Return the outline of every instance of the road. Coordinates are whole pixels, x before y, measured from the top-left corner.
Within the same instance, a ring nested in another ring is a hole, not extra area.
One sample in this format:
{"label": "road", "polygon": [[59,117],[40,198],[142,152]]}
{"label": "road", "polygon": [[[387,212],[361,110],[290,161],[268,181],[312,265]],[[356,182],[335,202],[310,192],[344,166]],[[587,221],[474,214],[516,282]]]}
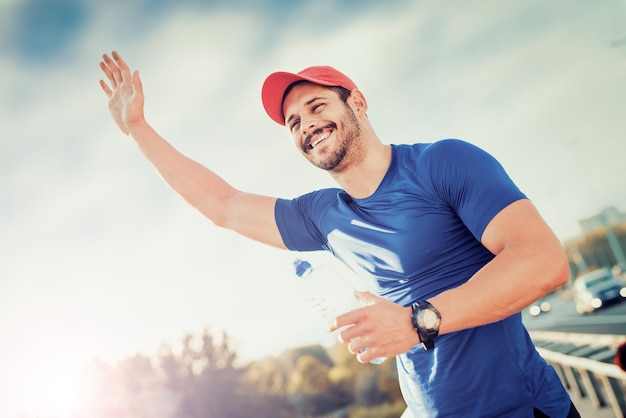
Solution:
{"label": "road", "polygon": [[573,302],[565,298],[558,293],[554,293],[547,298],[552,307],[550,311],[535,317],[531,316],[526,309],[523,313],[523,320],[528,330],[543,330],[567,332],[626,335],[626,300],[616,304],[602,308],[591,314],[580,314],[576,312]]}

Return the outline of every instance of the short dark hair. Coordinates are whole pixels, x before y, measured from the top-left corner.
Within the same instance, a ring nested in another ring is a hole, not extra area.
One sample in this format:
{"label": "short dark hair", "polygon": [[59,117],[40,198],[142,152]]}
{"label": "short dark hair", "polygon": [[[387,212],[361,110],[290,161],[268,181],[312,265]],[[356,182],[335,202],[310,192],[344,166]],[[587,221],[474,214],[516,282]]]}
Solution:
{"label": "short dark hair", "polygon": [[[321,86],[334,91],[338,94],[341,100],[346,104],[351,92],[351,91],[343,87],[339,86],[325,86],[321,85]],[[283,104],[286,97],[291,90],[296,86],[300,84],[307,83],[316,84],[303,80],[299,80],[289,85],[285,90],[282,100]]]}

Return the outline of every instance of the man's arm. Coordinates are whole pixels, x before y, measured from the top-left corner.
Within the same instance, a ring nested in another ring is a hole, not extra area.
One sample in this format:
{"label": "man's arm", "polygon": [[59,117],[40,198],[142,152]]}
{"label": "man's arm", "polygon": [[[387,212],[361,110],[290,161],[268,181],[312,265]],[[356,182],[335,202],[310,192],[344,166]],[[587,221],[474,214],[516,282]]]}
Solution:
{"label": "man's arm", "polygon": [[110,83],[101,80],[100,84],[109,99],[109,109],[114,120],[120,129],[135,140],[142,152],[172,189],[218,226],[230,229],[255,240],[280,248],[285,248],[274,218],[274,207],[276,198],[246,193],[236,189],[210,170],[180,153],[166,141],[146,122],[143,112],[144,97],[142,85],[137,70],[132,74],[126,64],[117,53],[113,52],[113,60],[105,54],[100,66]]}
{"label": "man's arm", "polygon": [[[542,296],[563,285],[569,280],[569,269],[566,256],[559,241],[529,200],[523,199],[511,204],[498,213],[489,223],[482,236],[482,243],[496,256],[466,283],[456,288],[443,292],[429,300],[440,312],[442,317],[440,335],[495,322],[520,311]],[[397,355],[407,351],[420,342],[411,322],[411,309],[372,295],[366,295],[373,305],[339,316],[330,330],[334,330],[347,325],[354,325],[340,332],[339,337],[342,342],[350,341],[349,350],[365,363],[376,357]]]}
{"label": "man's arm", "polygon": [[482,244],[497,256],[475,274],[468,282],[457,288],[444,292],[429,300],[442,313],[442,321],[440,330],[442,334],[498,321],[524,309],[536,300],[568,282],[569,278],[569,265],[561,243],[529,200],[523,199],[510,204],[495,216],[487,226],[482,237]]}

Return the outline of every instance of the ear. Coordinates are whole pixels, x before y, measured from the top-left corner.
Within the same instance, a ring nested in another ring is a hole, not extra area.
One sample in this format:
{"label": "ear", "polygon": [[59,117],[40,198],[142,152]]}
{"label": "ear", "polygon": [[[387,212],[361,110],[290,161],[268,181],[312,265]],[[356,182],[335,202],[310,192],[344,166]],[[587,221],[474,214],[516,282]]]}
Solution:
{"label": "ear", "polygon": [[368,110],[368,106],[365,98],[362,92],[357,89],[353,89],[348,99],[348,101],[356,115],[359,116],[364,116]]}

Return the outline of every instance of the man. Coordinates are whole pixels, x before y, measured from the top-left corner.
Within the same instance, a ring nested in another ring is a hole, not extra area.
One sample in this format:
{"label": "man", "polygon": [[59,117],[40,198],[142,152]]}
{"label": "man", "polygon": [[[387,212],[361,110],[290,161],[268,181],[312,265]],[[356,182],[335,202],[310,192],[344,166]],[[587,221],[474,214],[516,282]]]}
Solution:
{"label": "man", "polygon": [[109,82],[101,81],[114,120],[124,133],[132,136],[151,163],[174,190],[216,224],[273,247],[302,251],[327,249],[368,281],[378,295],[367,295],[373,305],[337,317],[331,328],[347,327],[338,334],[362,363],[384,356],[397,356],[400,384],[410,412],[416,417],[445,416],[480,417],[577,417],[577,413],[553,369],[539,357],[521,321],[520,310],[569,280],[568,264],[560,243],[530,202],[511,181],[500,164],[487,153],[461,140],[443,140],[431,144],[387,145],[378,138],[367,118],[367,100],[351,79],[331,67],[311,67],[296,74],[280,72],[269,75],[262,88],[262,99],[266,112],[276,122],[287,127],[296,146],[307,160],[328,172],[341,188],[319,190],[291,200],[255,195],[235,189],[216,174],[176,151],[146,121],[143,114],[143,90],[137,70],[133,74],[116,51],[99,63]]}

